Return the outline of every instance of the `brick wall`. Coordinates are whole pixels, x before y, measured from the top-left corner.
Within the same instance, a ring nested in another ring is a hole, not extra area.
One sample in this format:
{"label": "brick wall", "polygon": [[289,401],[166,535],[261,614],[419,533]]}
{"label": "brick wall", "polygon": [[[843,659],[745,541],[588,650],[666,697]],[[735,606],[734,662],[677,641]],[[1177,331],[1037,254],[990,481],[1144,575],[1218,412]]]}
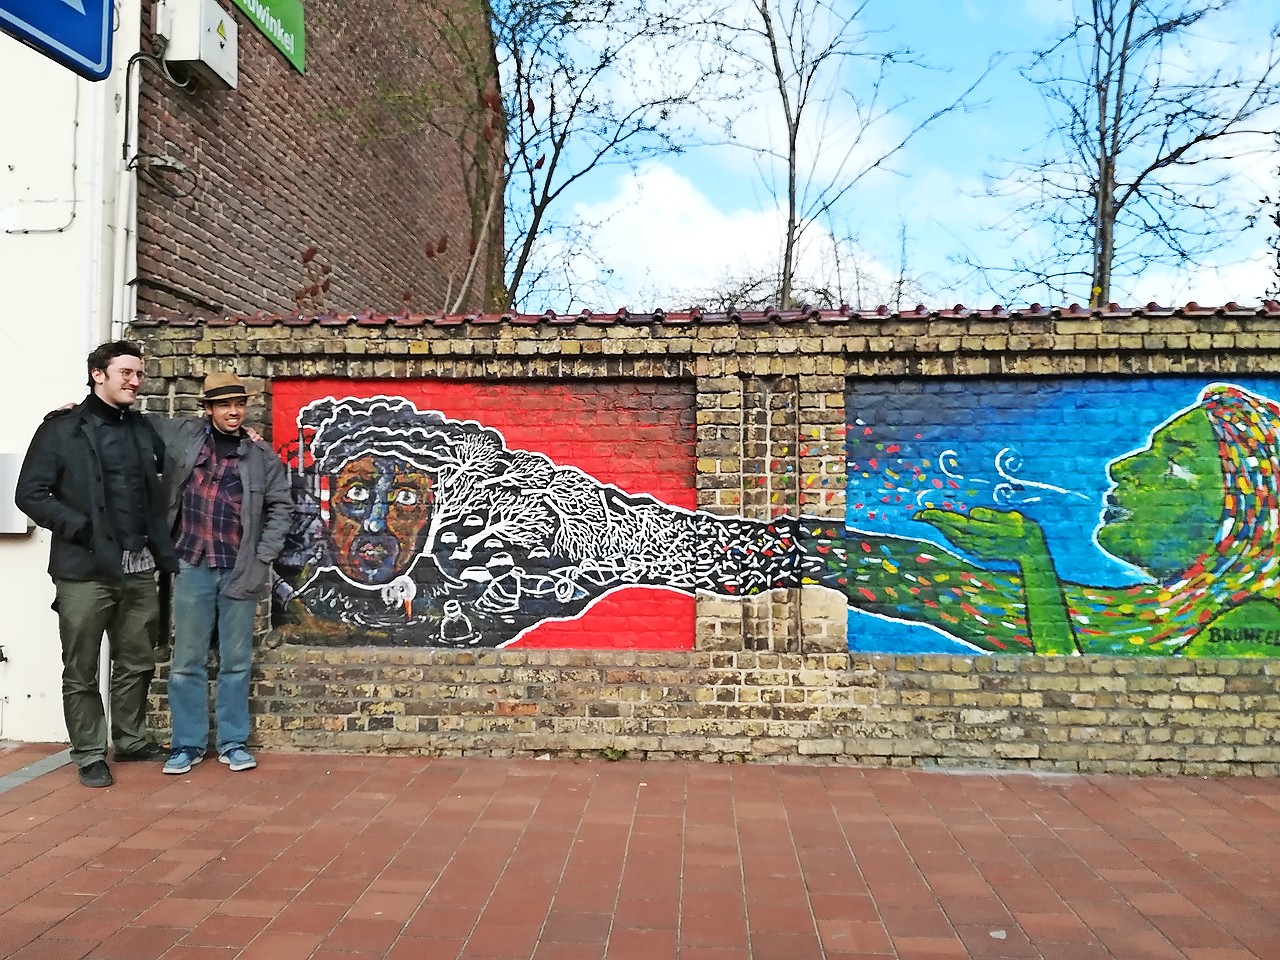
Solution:
{"label": "brick wall", "polygon": [[[468,160],[489,116],[475,88],[492,65],[487,23],[468,0],[419,3],[408,0],[318,0],[306,3],[306,74],[299,74],[231,2],[222,3],[239,25],[239,84],[232,92],[173,88],[151,64],[140,64],[139,147],[141,154],[174,157],[188,172],[139,174],[137,310],[144,315],[170,310],[212,316],[230,313],[349,310],[390,303],[415,309],[438,309],[457,293],[466,269],[475,209],[484,209]],[[500,232],[490,242],[466,305],[482,307],[500,279]],[[445,37],[446,23],[459,23],[475,56],[459,59],[462,40]],[[144,2],[143,49],[151,49],[154,0]]]}
{"label": "brick wall", "polygon": [[[424,636],[389,645],[273,631],[262,640],[254,688],[255,739],[264,746],[464,754],[583,754],[1137,772],[1275,775],[1280,760],[1277,661],[1267,656],[1188,656],[1150,644],[1137,656],[1102,655],[1083,642],[1068,656],[911,653],[890,636],[887,654],[859,650],[858,617],[880,612],[886,578],[865,583],[876,603],[857,590],[862,540],[906,535],[906,528],[867,528],[845,563],[827,561],[756,591],[695,590],[693,649],[448,648]],[[1280,306],[1260,310],[976,313],[538,318],[432,318],[407,314],[248,322],[141,321],[133,332],[148,344],[148,408],[189,411],[201,374],[237,365],[267,391],[253,415],[279,435],[308,395],[412,395],[449,417],[499,421],[502,430],[539,430],[561,464],[590,456],[591,438],[565,441],[572,417],[556,415],[600,396],[665,397],[647,412],[656,423],[693,415],[691,446],[655,447],[655,457],[688,461],[697,511],[738,528],[814,531],[806,550],[832,546],[826,532],[873,523],[849,473],[869,469],[868,453],[902,458],[902,443],[977,417],[1012,429],[1014,402],[983,402],[1038,383],[1047,397],[1075,381],[1155,394],[1182,383],[1195,397],[1205,384],[1240,381],[1263,393],[1280,368]],[[934,389],[970,400],[920,403],[882,436],[889,418],[869,410],[876,397],[899,397],[880,411],[909,410],[904,398]],[[1267,587],[1238,599],[1263,624],[1274,601]],[[1027,570],[996,561],[978,563],[996,586]],[[540,398],[523,424],[509,413],[524,398]],[[1137,446],[1160,425],[1137,416]],[[1264,561],[1274,559],[1274,537],[1260,548]],[[513,449],[537,448],[527,435]]]}

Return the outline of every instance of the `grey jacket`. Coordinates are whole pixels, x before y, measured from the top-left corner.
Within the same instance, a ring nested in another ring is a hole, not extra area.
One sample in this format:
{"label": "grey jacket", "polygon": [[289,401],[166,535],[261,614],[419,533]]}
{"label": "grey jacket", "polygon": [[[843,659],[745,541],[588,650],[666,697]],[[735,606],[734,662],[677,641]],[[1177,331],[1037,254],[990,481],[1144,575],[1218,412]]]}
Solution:
{"label": "grey jacket", "polygon": [[[293,503],[287,473],[281,461],[267,443],[243,439],[239,448],[241,481],[243,488],[241,515],[241,544],[231,576],[224,581],[221,593],[231,599],[260,599],[266,596],[271,580],[271,565],[281,552],[292,520]],[[211,428],[207,418],[171,418],[147,416],[164,440],[167,460],[165,474],[169,529],[176,535],[183,490]]]}

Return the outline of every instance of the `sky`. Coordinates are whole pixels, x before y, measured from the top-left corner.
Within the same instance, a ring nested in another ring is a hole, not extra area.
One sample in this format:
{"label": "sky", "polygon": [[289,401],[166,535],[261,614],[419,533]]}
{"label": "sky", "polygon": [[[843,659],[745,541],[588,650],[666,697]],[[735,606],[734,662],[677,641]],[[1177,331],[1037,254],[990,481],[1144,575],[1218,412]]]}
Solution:
{"label": "sky", "polygon": [[[904,104],[870,133],[882,144],[957,96],[995,62],[964,110],[947,114],[914,139],[888,166],[860,180],[841,216],[839,228],[855,242],[864,307],[891,297],[893,279],[903,272],[914,281],[909,299],[934,307],[1061,303],[1065,298],[1041,287],[1010,295],[1011,283],[986,281],[963,263],[964,259],[1007,266],[1016,252],[1054,242],[1040,228],[1018,237],[1009,230],[1011,205],[988,194],[1008,182],[1013,165],[1043,149],[1051,115],[1039,89],[1018,73],[1072,21],[1072,0],[871,0],[866,23],[878,42],[911,49],[930,69],[900,70],[886,87],[887,99]],[[524,303],[525,309],[681,309],[695,304],[730,276],[759,271],[776,258],[782,222],[777,200],[765,185],[750,145],[764,142],[768,120],[763,114],[735,126],[739,145],[707,146],[645,162],[636,169],[616,165],[598,171],[565,196],[576,217],[593,224],[592,247],[608,273],[585,261],[573,261],[574,270],[596,279],[571,303]],[[1156,265],[1117,283],[1111,298],[1123,304],[1257,303],[1274,279],[1265,222],[1250,229],[1243,218],[1231,226],[1231,242],[1197,270],[1176,270]],[[1238,0],[1231,11],[1201,30],[1201,42],[1189,55],[1195,68],[1263,54],[1279,11],[1272,0]],[[1276,167],[1280,160],[1272,137],[1253,141],[1254,152],[1231,161],[1228,191],[1262,214],[1261,197],[1278,193]],[[852,118],[838,116],[816,155],[819,161],[839,155],[839,129]],[[1087,302],[1087,289],[1064,300]]]}

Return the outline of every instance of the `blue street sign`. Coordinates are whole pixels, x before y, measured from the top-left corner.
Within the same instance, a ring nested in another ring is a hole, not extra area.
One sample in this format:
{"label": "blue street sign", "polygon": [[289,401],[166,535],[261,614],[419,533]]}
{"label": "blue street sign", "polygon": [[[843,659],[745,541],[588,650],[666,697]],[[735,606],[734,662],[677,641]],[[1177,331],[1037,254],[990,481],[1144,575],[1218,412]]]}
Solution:
{"label": "blue street sign", "polygon": [[113,0],[0,0],[0,29],[25,42],[84,77],[93,80],[105,79],[111,71]]}

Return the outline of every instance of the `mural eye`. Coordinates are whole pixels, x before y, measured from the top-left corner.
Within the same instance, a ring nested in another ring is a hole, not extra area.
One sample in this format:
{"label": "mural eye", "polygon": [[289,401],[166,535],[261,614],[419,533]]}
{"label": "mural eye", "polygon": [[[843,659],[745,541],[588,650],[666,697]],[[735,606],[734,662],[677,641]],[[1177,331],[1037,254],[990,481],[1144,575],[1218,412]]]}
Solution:
{"label": "mural eye", "polygon": [[394,496],[394,502],[399,505],[406,506],[414,506],[418,501],[418,494],[413,490],[406,488],[400,488],[395,491]]}
{"label": "mural eye", "polygon": [[491,538],[484,543],[484,547],[487,549],[499,549],[503,547],[503,542],[495,538]]}
{"label": "mural eye", "polygon": [[480,527],[484,525],[483,519],[477,515],[469,515],[464,521],[464,527]]}
{"label": "mural eye", "polygon": [[439,542],[443,544],[454,544],[458,542],[458,537],[456,533],[452,531],[447,531],[440,534],[439,538]]}
{"label": "mural eye", "polygon": [[344,493],[344,498],[349,501],[354,502],[366,502],[369,498],[369,490],[365,485],[357,483],[348,487]]}

